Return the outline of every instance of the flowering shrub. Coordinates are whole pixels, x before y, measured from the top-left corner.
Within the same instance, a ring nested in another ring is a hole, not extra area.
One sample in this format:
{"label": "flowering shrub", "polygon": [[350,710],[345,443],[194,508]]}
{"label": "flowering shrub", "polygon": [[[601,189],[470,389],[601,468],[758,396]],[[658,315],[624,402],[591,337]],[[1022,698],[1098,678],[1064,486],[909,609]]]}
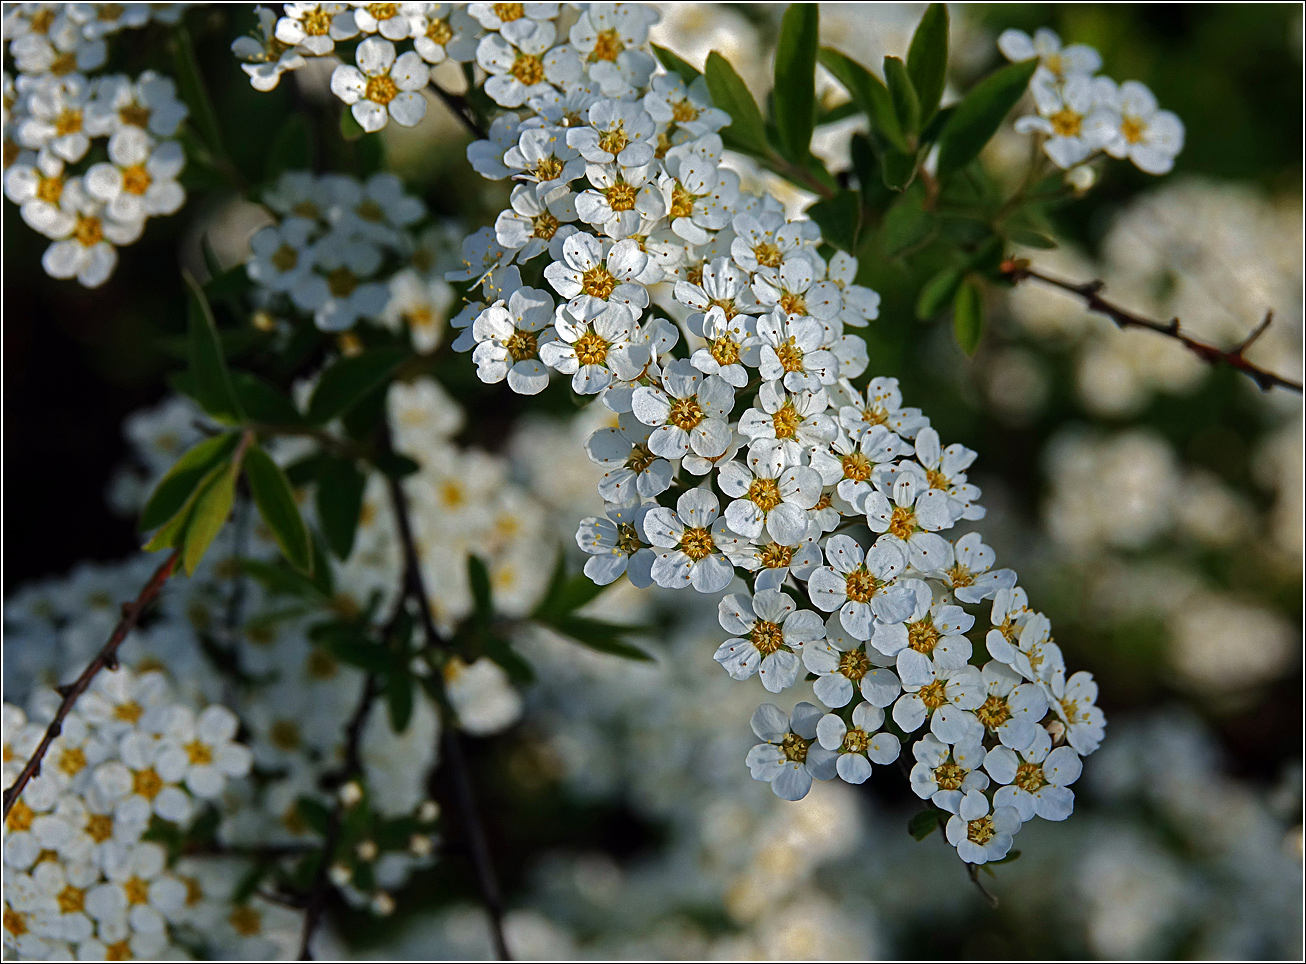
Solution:
{"label": "flowering shrub", "polygon": [[[645,628],[583,614],[612,583],[703,593],[715,599],[721,632],[697,662],[785,702],[758,705],[748,723],[758,742],[733,763],[786,801],[803,800],[819,780],[859,785],[895,765],[921,806],[908,829],[919,840],[938,830],[970,872],[1019,857],[1013,845],[1025,824],[1071,818],[1077,781],[1106,734],[1094,675],[1067,664],[1046,616],[974,528],[987,514],[970,470],[983,455],[939,436],[925,404],[878,371],[873,329],[888,324],[866,265],[934,246],[914,311],[925,322],[951,309],[955,343],[973,353],[983,333],[986,292],[1032,278],[1065,288],[1125,326],[1150,327],[1270,385],[1295,386],[1248,363],[1244,348],[1219,350],[1037,271],[1013,247],[1054,248],[1053,209],[1090,189],[1111,159],[1164,175],[1183,146],[1184,126],[1139,83],[1095,76],[1102,58],[1047,31],[1002,33],[997,45],[1010,62],[948,99],[949,13],[938,3],[925,10],[904,57],[885,57],[882,76],[819,41],[816,5],[791,4],[780,25],[772,101],[759,106],[736,67],[714,50],[700,69],[648,38],[659,14],[643,4],[292,3],[255,9],[256,27],[230,47],[255,92],[328,68],[348,170],[325,170],[307,125],[278,140],[279,165],[251,187],[228,155],[192,54],[182,5],[14,4],[5,13],[5,193],[30,227],[53,240],[41,263],[50,276],[99,287],[149,218],[178,212],[188,154],[259,207],[260,222],[236,266],[210,256],[204,283],[188,275],[187,363],[172,398],[128,426],[141,470],[120,477],[120,497],[161,562],[88,572],[17,598],[6,610],[5,947],[24,957],[282,956],[330,953],[323,921],[351,908],[385,917],[443,844],[447,817],[433,795],[451,798],[499,956],[508,956],[499,891],[461,742],[515,723],[534,672],[520,650],[527,632],[541,629],[608,656],[646,662]],[[379,130],[419,125],[437,100],[474,134],[466,162],[486,180],[511,185],[494,223],[474,229],[439,216],[368,150]],[[588,437],[568,439],[531,478],[467,443],[475,413],[462,396],[472,370],[480,381],[525,396],[590,403]],[[567,519],[585,563],[573,572],[537,489],[583,455],[599,469],[594,515]],[[177,51],[178,76],[102,74],[107,40],[126,28],[158,30]],[[983,152],[1027,95],[1013,131],[1031,136],[1031,161],[1011,193],[987,173]],[[813,132],[836,110],[863,120],[842,170],[813,154]],[[847,93],[845,108],[817,105],[817,64]],[[813,199],[799,214],[766,188],[783,179]]]}

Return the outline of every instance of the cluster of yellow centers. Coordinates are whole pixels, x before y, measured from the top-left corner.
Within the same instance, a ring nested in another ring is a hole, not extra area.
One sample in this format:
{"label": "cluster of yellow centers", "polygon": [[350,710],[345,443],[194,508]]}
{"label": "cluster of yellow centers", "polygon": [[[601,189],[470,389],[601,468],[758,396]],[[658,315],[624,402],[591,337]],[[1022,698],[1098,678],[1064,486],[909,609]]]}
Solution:
{"label": "cluster of yellow centers", "polygon": [[866,731],[858,727],[847,729],[842,745],[842,750],[846,752],[859,753],[865,753],[871,742],[871,737]]}
{"label": "cluster of yellow centers", "polygon": [[93,247],[103,241],[103,226],[101,220],[97,217],[86,215],[78,214],[75,226],[73,230],[73,236],[78,243],[85,247]]}
{"label": "cluster of yellow centers", "polygon": [[615,28],[610,28],[597,33],[594,48],[588,59],[591,63],[599,61],[615,61],[620,54],[625,50],[625,45]]}
{"label": "cluster of yellow centers", "polygon": [[796,293],[784,292],[779,299],[779,304],[791,317],[796,316],[803,316],[807,315],[808,311],[804,296],[800,293]]}
{"label": "cluster of yellow centers", "polygon": [[678,398],[671,404],[667,419],[669,423],[687,431],[692,429],[702,422],[705,416],[699,403],[693,395],[683,398]]}
{"label": "cluster of yellow centers", "polygon": [[323,36],[328,34],[331,25],[332,15],[319,7],[310,10],[301,19],[302,26],[306,34],[310,36]]}
{"label": "cluster of yellow centers", "polygon": [[543,240],[551,240],[559,227],[559,219],[547,210],[532,218],[533,237]]}
{"label": "cluster of yellow centers", "polygon": [[606,361],[610,343],[593,331],[588,331],[578,339],[573,346],[579,364],[583,366],[592,365],[601,365]]}
{"label": "cluster of yellow centers", "polygon": [[945,705],[948,701],[946,694],[946,683],[942,680],[936,679],[920,689],[918,695],[925,707],[931,711],[936,710]]}
{"label": "cluster of yellow centers", "polygon": [[970,841],[981,846],[987,843],[995,836],[996,832],[991,816],[985,816],[968,822],[967,836]]}
{"label": "cluster of yellow centers", "polygon": [[505,347],[513,361],[518,362],[536,357],[538,336],[533,332],[517,330],[505,343]]}
{"label": "cluster of yellow centers", "polygon": [[633,185],[623,181],[618,181],[603,192],[610,206],[613,211],[625,211],[634,209],[638,193],[638,189]]}
{"label": "cluster of yellow centers", "polygon": [[889,534],[901,539],[906,540],[918,530],[914,509],[910,507],[896,506],[892,511],[888,529]]}
{"label": "cluster of yellow centers", "polygon": [[868,603],[885,584],[863,567],[859,568],[847,574],[845,578],[845,592],[848,598],[854,602],[861,603]]}
{"label": "cluster of yellow centers", "polygon": [[1013,717],[1006,698],[990,694],[979,708],[975,710],[976,717],[983,725],[990,729],[995,730],[1007,722]]}
{"label": "cluster of yellow centers", "polygon": [[515,57],[513,63],[509,69],[509,73],[525,86],[530,87],[543,82],[545,78],[545,69],[543,61],[539,56],[519,51]]}
{"label": "cluster of yellow centers", "polygon": [[347,297],[358,287],[358,279],[348,267],[341,266],[329,271],[326,277],[328,288],[332,296],[339,298]]}
{"label": "cluster of yellow centers", "polygon": [[740,345],[730,337],[723,335],[711,340],[709,344],[709,351],[714,360],[721,365],[729,365],[738,363],[740,358]]}
{"label": "cluster of yellow centers", "polygon": [[791,564],[795,547],[783,546],[775,542],[771,542],[761,547],[759,556],[762,567],[774,569],[779,568],[786,568]]}
{"label": "cluster of yellow centers", "polygon": [[694,205],[703,195],[695,195],[686,190],[677,179],[673,187],[669,214],[672,219],[691,217]]}
{"label": "cluster of yellow centers", "polygon": [[625,461],[625,466],[635,472],[642,472],[649,468],[657,458],[642,442],[633,445]]}
{"label": "cluster of yellow centers", "polygon": [[750,484],[747,494],[747,498],[755,503],[763,512],[767,512],[779,505],[783,500],[776,479],[757,478]]}
{"label": "cluster of yellow centers", "polygon": [[946,762],[933,769],[933,774],[935,781],[941,790],[957,790],[961,788],[968,771],[954,762]]}
{"label": "cluster of yellow centers", "polygon": [[600,149],[615,156],[627,147],[631,141],[625,131],[623,123],[619,120],[616,127],[601,134],[598,141]]}
{"label": "cluster of yellow centers", "polygon": [[843,470],[844,477],[853,481],[865,481],[870,478],[874,465],[864,453],[857,451],[849,454],[840,456],[840,460]]}
{"label": "cluster of yellow centers", "polygon": [[794,337],[790,338],[778,345],[775,350],[778,359],[786,373],[799,372],[803,370],[804,352],[796,346]]}
{"label": "cluster of yellow centers", "polygon": [[772,416],[772,420],[776,439],[793,439],[797,437],[798,430],[803,420],[801,415],[795,410],[791,401],[787,400]]}
{"label": "cluster of yellow centers", "polygon": [[1026,762],[1018,766],[1013,783],[1025,791],[1032,793],[1047,785],[1042,764]]}
{"label": "cluster of yellow centers", "polygon": [[147,192],[152,183],[152,178],[145,165],[141,163],[125,167],[122,172],[122,187],[125,192],[137,196],[142,196]]}
{"label": "cluster of yellow centers", "polygon": [[627,555],[632,554],[644,546],[633,524],[622,523],[617,526],[617,550]]}
{"label": "cluster of yellow centers", "polygon": [[785,736],[780,746],[787,759],[793,762],[802,763],[806,761],[808,750],[812,741],[803,738],[797,734],[791,732]]}
{"label": "cluster of yellow centers", "polygon": [[1120,132],[1127,142],[1131,144],[1137,144],[1142,142],[1146,134],[1147,126],[1141,119],[1126,114],[1122,119],[1120,127]]}
{"label": "cluster of yellow centers", "polygon": [[853,682],[858,683],[873,668],[870,660],[862,648],[858,648],[844,652],[840,655],[838,666],[838,673]]}
{"label": "cluster of yellow centers", "polygon": [[710,530],[705,527],[690,527],[685,529],[679,543],[679,548],[692,562],[698,562],[710,555],[716,548],[714,540]]}
{"label": "cluster of yellow centers", "polygon": [[1048,118],[1056,135],[1063,137],[1072,137],[1080,135],[1083,119],[1082,115],[1068,107],[1064,107]]}
{"label": "cluster of yellow centers", "polygon": [[581,286],[584,293],[599,300],[606,300],[611,296],[617,285],[615,277],[602,265],[596,265],[583,272],[581,279]]}
{"label": "cluster of yellow centers", "polygon": [[778,623],[758,619],[754,624],[749,636],[750,640],[755,648],[765,657],[774,653],[785,647],[782,628]]}
{"label": "cluster of yellow centers", "polygon": [[686,98],[671,104],[673,122],[680,123],[692,122],[698,119],[700,115],[699,109],[687,98]]}
{"label": "cluster of yellow centers", "polygon": [[366,86],[364,98],[383,106],[387,105],[400,93],[397,85],[388,73],[370,76]]}
{"label": "cluster of yellow centers", "polygon": [[928,655],[932,653],[942,636],[930,618],[927,618],[908,624],[908,646],[912,649],[923,654]]}
{"label": "cluster of yellow centers", "polygon": [[564,163],[552,154],[539,160],[531,173],[541,182],[553,180],[557,178],[563,173]]}
{"label": "cluster of yellow centers", "polygon": [[447,19],[432,18],[429,22],[425,32],[426,37],[434,43],[441,46],[445,45],[453,38],[453,31]]}
{"label": "cluster of yellow centers", "polygon": [[753,246],[753,255],[758,264],[764,267],[775,268],[780,266],[783,259],[782,254],[777,246],[769,242],[763,241]]}

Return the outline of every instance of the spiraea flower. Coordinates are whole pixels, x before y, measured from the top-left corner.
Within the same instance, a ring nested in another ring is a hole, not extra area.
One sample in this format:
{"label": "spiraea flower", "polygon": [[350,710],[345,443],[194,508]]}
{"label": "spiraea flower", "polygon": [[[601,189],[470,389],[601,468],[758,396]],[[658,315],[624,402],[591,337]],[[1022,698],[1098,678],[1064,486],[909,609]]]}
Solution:
{"label": "spiraea flower", "polygon": [[331,90],[350,108],[354,118],[365,131],[372,132],[382,129],[390,119],[405,127],[415,126],[425,115],[426,103],[419,92],[429,81],[429,69],[414,50],[397,55],[395,45],[388,40],[377,37],[370,37],[360,43],[355,53],[357,66],[343,64],[337,67],[331,76]]}
{"label": "spiraea flower", "polygon": [[576,536],[579,547],[591,556],[584,566],[585,574],[598,585],[607,585],[625,574],[636,588],[646,588],[654,582],[651,570],[656,558],[655,552],[642,536],[646,517],[655,505],[631,502],[619,505],[610,503],[605,506],[607,519],[593,518],[582,520]]}
{"label": "spiraea flower", "polygon": [[824,625],[819,615],[809,610],[800,610],[789,596],[777,590],[762,590],[751,597],[745,594],[731,594],[723,597],[719,605],[719,619],[723,628],[735,636],[721,644],[714,657],[735,680],[744,680],[757,673],[768,692],[777,693],[794,684],[801,665],[801,655],[804,645],[824,636]]}
{"label": "spiraea flower", "polygon": [[967,790],[956,812],[947,822],[946,835],[949,843],[956,847],[960,858],[967,863],[980,864],[1001,859],[1010,851],[1014,835],[1019,829],[1022,822],[1018,811],[1012,806],[995,806],[991,811],[988,799],[979,790]]}
{"label": "spiraea flower", "polygon": [[828,564],[815,570],[809,580],[809,591],[814,605],[826,612],[838,611],[843,626],[857,639],[867,640],[872,638],[875,622],[886,623],[901,622],[909,617],[916,603],[916,596],[910,587],[896,583],[897,577],[907,568],[906,556],[897,545],[876,543],[868,552],[848,535],[833,535],[826,540],[825,549]]}
{"label": "spiraea flower", "polygon": [[663,371],[661,388],[645,386],[636,389],[632,398],[632,410],[640,421],[653,428],[648,444],[651,453],[666,459],[680,459],[692,450],[695,454],[709,458],[723,454],[731,440],[731,432],[726,419],[734,403],[734,390],[717,376],[705,376],[685,360],[676,360]]}
{"label": "spiraea flower", "polygon": [[1073,793],[1068,787],[1078,779],[1082,771],[1082,763],[1075,750],[1068,746],[1052,747],[1052,741],[1046,730],[1040,727],[1032,743],[1018,752],[1005,745],[989,750],[984,760],[984,768],[1000,786],[993,794],[994,805],[1014,807],[1025,822],[1037,815],[1045,820],[1059,821],[1068,818],[1073,810]]}
{"label": "spiraea flower", "polygon": [[870,703],[860,703],[853,709],[850,726],[837,714],[827,714],[821,718],[817,726],[818,741],[822,747],[837,753],[836,770],[843,782],[855,785],[863,783],[871,776],[873,763],[882,765],[891,763],[898,758],[901,748],[900,740],[891,733],[879,732],[885,720],[884,710]]}
{"label": "spiraea flower", "polygon": [[989,785],[989,776],[981,769],[987,760],[986,752],[979,738],[967,739],[951,747],[929,732],[913,745],[913,754],[916,762],[910,773],[910,783],[917,796],[930,801],[945,811],[957,813],[964,795],[971,790],[984,791]]}
{"label": "spiraea flower", "polygon": [[644,530],[649,541],[658,551],[651,570],[654,581],[667,588],[683,588],[691,585],[700,592],[713,593],[722,591],[734,577],[734,570],[725,554],[742,540],[730,531],[724,518],[719,518],[720,508],[718,498],[703,488],[694,488],[680,495],[675,510],[659,506],[650,511],[644,521]]}
{"label": "spiraea flower", "polygon": [[814,779],[829,780],[836,776],[838,755],[817,742],[818,723],[824,714],[812,703],[801,702],[794,707],[792,718],[773,704],[764,704],[755,711],[751,723],[753,731],[764,742],[755,746],[748,752],[747,763],[754,780],[770,783],[776,796],[786,800],[799,800],[806,796]]}
{"label": "spiraea flower", "polygon": [[510,388],[519,394],[528,395],[537,394],[547,386],[549,378],[547,370],[540,358],[541,349],[555,337],[550,325],[554,318],[554,302],[546,292],[526,287],[513,291],[505,303],[502,299],[486,309],[477,317],[472,329],[477,345],[473,355],[481,381],[493,384],[507,379]]}

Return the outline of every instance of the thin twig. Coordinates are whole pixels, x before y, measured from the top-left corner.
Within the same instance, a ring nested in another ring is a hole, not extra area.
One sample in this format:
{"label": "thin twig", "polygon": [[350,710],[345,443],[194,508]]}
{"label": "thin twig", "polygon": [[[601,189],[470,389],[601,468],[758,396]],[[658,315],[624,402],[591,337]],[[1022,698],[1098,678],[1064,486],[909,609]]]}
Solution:
{"label": "thin twig", "polygon": [[[496,955],[501,960],[512,960],[503,931],[503,903],[486,837],[480,818],[465,757],[453,719],[445,706],[446,716],[443,734],[445,755],[453,780],[456,801],[467,837],[469,852],[490,923],[490,929]],[[428,649],[447,649],[448,645],[435,625],[420,566],[407,499],[399,479],[387,477],[405,559],[405,594],[416,600],[420,621]]]}
{"label": "thin twig", "polygon": [[62,697],[61,703],[37,748],[12,785],[3,791],[3,815],[6,819],[28,781],[39,774],[42,762],[52,742],[60,735],[63,723],[77,700],[85,691],[101,669],[113,670],[117,668],[117,649],[137,624],[148,605],[156,598],[176,567],[182,551],[177,549],[159,566],[133,602],[123,604],[121,618],[109,639],[96,656],[73,683],[57,688]]}
{"label": "thin twig", "polygon": [[463,96],[445,90],[438,84],[432,81],[430,85],[436,94],[454,115],[476,139],[487,139],[489,135],[475,116],[467,99]]}
{"label": "thin twig", "polygon": [[1202,360],[1213,365],[1224,363],[1247,375],[1264,391],[1279,387],[1302,394],[1302,383],[1272,373],[1247,360],[1244,353],[1271,326],[1274,312],[1268,311],[1262,321],[1234,348],[1224,349],[1196,340],[1182,331],[1178,317],[1166,323],[1144,317],[1105,300],[1100,296],[1106,285],[1099,279],[1080,284],[1051,276],[1034,269],[1023,259],[1008,259],[1001,266],[1002,272],[1014,282],[1035,279],[1081,298],[1090,310],[1108,316],[1120,329],[1131,328],[1144,329],[1176,340]]}
{"label": "thin twig", "polygon": [[997,909],[999,902],[998,898],[989,891],[987,889],[979,878],[979,865],[971,863],[965,864],[970,879],[991,909]]}

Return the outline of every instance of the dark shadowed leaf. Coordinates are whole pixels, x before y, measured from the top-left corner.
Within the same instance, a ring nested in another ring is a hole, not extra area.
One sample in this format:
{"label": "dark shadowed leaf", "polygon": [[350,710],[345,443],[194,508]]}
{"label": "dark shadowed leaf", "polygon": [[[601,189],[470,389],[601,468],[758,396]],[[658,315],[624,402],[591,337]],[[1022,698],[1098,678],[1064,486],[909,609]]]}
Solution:
{"label": "dark shadowed leaf", "polygon": [[819,6],[814,3],[790,3],[782,19],[775,60],[774,111],[781,153],[790,160],[801,165],[807,156],[815,120],[815,70],[819,37]]}
{"label": "dark shadowed leaf", "polygon": [[245,462],[246,475],[250,491],[264,521],[268,525],[287,560],[303,573],[311,572],[313,560],[309,533],[299,511],[292,488],[284,472],[261,448],[254,445],[246,455]]}
{"label": "dark shadowed leaf", "polygon": [[1023,95],[1039,63],[1035,58],[1027,61],[1010,64],[995,71],[981,81],[956,105],[939,135],[938,178],[945,179],[959,171],[975,158],[996,132],[1007,115]]}

